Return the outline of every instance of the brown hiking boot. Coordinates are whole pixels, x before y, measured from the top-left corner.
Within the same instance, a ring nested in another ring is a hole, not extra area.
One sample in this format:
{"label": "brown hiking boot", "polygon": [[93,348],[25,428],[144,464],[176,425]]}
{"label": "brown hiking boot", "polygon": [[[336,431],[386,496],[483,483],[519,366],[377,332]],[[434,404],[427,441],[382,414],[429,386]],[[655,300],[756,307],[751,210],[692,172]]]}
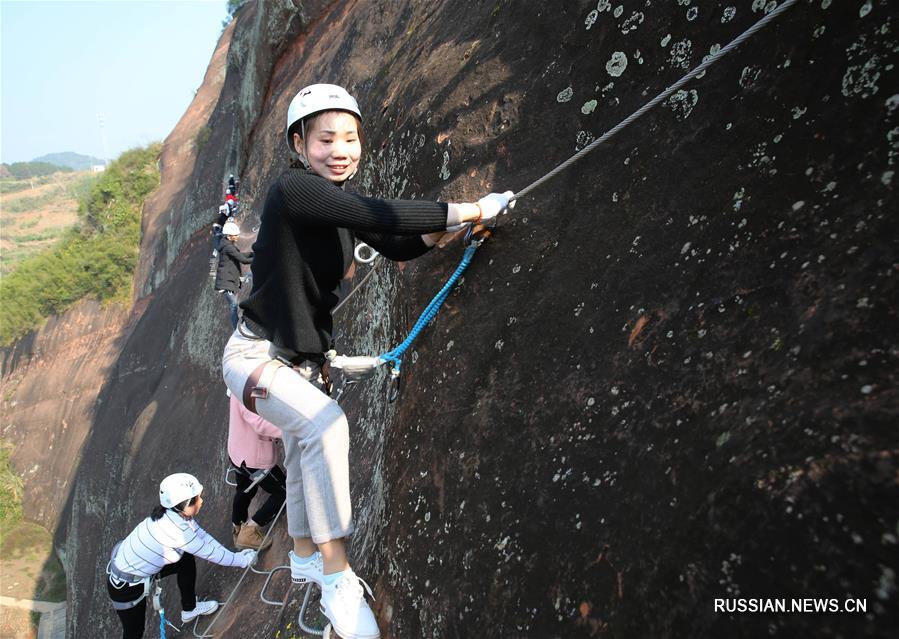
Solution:
{"label": "brown hiking boot", "polygon": [[232,524],[232,537],[233,545],[237,546],[238,537],[242,526],[238,525]]}
{"label": "brown hiking boot", "polygon": [[235,540],[235,547],[242,549],[246,549],[263,550],[271,545],[271,539],[265,540],[265,544],[262,543],[265,536],[263,529],[258,526],[251,526],[243,523]]}

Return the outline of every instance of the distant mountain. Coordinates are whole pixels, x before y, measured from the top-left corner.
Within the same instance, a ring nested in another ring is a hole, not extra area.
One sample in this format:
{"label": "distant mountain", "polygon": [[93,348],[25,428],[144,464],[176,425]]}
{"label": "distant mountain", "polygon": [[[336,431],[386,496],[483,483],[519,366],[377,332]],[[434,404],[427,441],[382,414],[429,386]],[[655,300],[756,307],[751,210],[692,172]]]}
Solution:
{"label": "distant mountain", "polygon": [[93,165],[104,164],[104,160],[97,158],[72,152],[62,152],[49,154],[33,159],[32,162],[45,162],[77,170],[87,170]]}

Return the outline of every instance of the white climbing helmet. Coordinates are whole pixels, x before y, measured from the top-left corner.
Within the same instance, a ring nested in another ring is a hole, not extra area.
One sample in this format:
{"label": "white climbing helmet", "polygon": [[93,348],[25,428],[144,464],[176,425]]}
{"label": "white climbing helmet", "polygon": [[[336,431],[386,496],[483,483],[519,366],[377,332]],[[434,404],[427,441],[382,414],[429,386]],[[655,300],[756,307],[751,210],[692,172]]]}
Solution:
{"label": "white climbing helmet", "polygon": [[198,495],[202,492],[203,487],[197,478],[188,473],[175,473],[164,478],[160,484],[160,504],[166,508],[172,508],[177,505]]}
{"label": "white climbing helmet", "polygon": [[291,126],[297,122],[322,111],[335,110],[346,111],[354,114],[362,120],[362,116],[357,101],[342,87],[331,84],[313,84],[301,89],[292,100],[288,108],[285,134],[288,147],[291,152],[295,150],[289,133]]}
{"label": "white climbing helmet", "polygon": [[225,223],[222,229],[222,234],[226,236],[239,235],[240,233],[240,228],[234,221],[229,221]]}

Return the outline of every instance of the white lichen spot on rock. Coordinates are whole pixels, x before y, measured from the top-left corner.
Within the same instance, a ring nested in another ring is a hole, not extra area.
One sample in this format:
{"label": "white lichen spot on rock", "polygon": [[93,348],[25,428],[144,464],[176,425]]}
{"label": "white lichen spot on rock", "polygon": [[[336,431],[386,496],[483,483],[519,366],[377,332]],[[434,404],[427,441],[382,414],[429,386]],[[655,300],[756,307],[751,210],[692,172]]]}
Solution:
{"label": "white lichen spot on rock", "polygon": [[680,252],[681,256],[685,254],[689,251],[691,246],[691,242],[686,242],[683,246]]}
{"label": "white lichen spot on rock", "polygon": [[803,116],[807,111],[807,107],[794,107],[791,111],[793,120],[796,120]]}
{"label": "white lichen spot on rock", "polygon": [[825,10],[829,8],[831,6],[832,0],[822,0],[821,7],[821,8]]}
{"label": "white lichen spot on rock", "polygon": [[753,12],[757,12],[764,9],[767,0],[753,0],[751,7]]}
{"label": "white lichen spot on rock", "polygon": [[728,22],[734,18],[736,14],[736,8],[732,6],[729,6],[724,9],[721,21],[722,24]]}
{"label": "white lichen spot on rock", "polygon": [[805,205],[805,201],[799,200],[801,201],[797,201],[792,205],[792,209],[794,212],[799,210]]}
{"label": "white lichen spot on rock", "polygon": [[595,109],[597,105],[597,100],[593,99],[587,102],[583,105],[581,109],[582,113],[586,115],[592,113]]}
{"label": "white lichen spot on rock", "polygon": [[672,44],[669,60],[670,64],[674,67],[679,67],[685,69],[689,68],[690,57],[692,50],[692,43],[689,39],[685,39]]}
{"label": "white lichen spot on rock", "polygon": [[497,340],[494,345],[495,349],[499,351],[501,351],[504,345],[504,341],[502,340]]}
{"label": "white lichen spot on rock", "polygon": [[582,148],[588,145],[594,140],[594,136],[590,132],[586,131],[579,131],[576,137],[576,149],[580,150]]}
{"label": "white lichen spot on rock", "polygon": [[446,180],[450,178],[449,163],[450,159],[449,152],[445,149],[443,156],[443,161],[439,176],[441,179]]}
{"label": "white lichen spot on rock", "polygon": [[557,96],[557,102],[564,103],[570,101],[573,96],[573,88],[570,86],[560,92]]}
{"label": "white lichen spot on rock", "polygon": [[671,34],[667,34],[660,42],[660,46],[664,48],[667,47],[672,37]]}
{"label": "white lichen spot on rock", "polygon": [[868,0],[860,7],[859,12],[859,17],[863,18],[871,12],[872,8],[872,3]]}
{"label": "white lichen spot on rock", "polygon": [[613,11],[613,16],[616,18],[620,18],[623,13],[624,10],[623,5],[618,5]]}
{"label": "white lichen spot on rock", "polygon": [[593,25],[596,21],[598,17],[598,11],[595,9],[588,14],[585,20],[586,29],[589,30]]}
{"label": "white lichen spot on rock", "polygon": [[880,77],[880,71],[878,67],[880,61],[878,55],[872,55],[866,62],[860,65],[853,65],[847,68],[842,81],[842,94],[846,97],[861,96],[859,97],[866,98],[876,93],[879,89],[877,83]]}
{"label": "white lichen spot on rock", "polygon": [[899,105],[899,94],[894,94],[885,101],[885,105],[887,109],[888,115],[892,115],[893,113]]}
{"label": "white lichen spot on rock", "polygon": [[681,89],[672,95],[666,102],[666,106],[670,107],[678,120],[685,120],[690,114],[698,101],[698,93],[694,88],[688,91]]}
{"label": "white lichen spot on rock", "polygon": [[639,25],[643,23],[645,17],[642,12],[635,12],[622,24],[622,34],[626,34],[637,29]]}
{"label": "white lichen spot on rock", "polygon": [[686,18],[689,22],[695,20],[698,15],[698,7],[693,6],[688,9],[686,13]]}
{"label": "white lichen spot on rock", "polygon": [[863,385],[860,390],[862,394],[866,394],[864,395],[870,394],[873,390],[873,386],[871,385]]}
{"label": "white lichen spot on rock", "polygon": [[586,404],[589,407],[591,407],[595,405],[595,399],[592,397],[591,397],[587,399]]}
{"label": "white lichen spot on rock", "polygon": [[890,170],[884,172],[881,176],[881,183],[886,186],[890,186],[892,182],[894,175],[894,171]]}
{"label": "white lichen spot on rock", "polygon": [[620,51],[614,51],[610,59],[606,64],[606,71],[613,77],[620,77],[627,67],[627,57],[625,53]]}
{"label": "white lichen spot on rock", "polygon": [[597,11],[601,13],[608,11],[611,7],[611,0],[599,0],[597,4]]}
{"label": "white lichen spot on rock", "polygon": [[751,65],[743,68],[739,81],[740,87],[745,89],[754,83],[758,78],[761,72],[761,68]]}
{"label": "white lichen spot on rock", "polygon": [[512,268],[512,273],[515,274],[519,273],[521,269],[521,266],[517,264]]}
{"label": "white lichen spot on rock", "polygon": [[816,39],[820,37],[825,33],[826,29],[825,25],[821,25],[821,26],[814,30],[812,35],[813,39]]}
{"label": "white lichen spot on rock", "polygon": [[890,166],[894,165],[897,156],[899,156],[899,125],[887,132],[887,141],[889,146],[888,155],[888,163]]}

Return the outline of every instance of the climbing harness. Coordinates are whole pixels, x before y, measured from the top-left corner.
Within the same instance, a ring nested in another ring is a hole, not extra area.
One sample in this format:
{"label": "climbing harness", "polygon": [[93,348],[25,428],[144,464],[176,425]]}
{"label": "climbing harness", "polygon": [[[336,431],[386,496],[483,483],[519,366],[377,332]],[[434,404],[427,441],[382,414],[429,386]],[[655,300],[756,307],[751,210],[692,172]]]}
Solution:
{"label": "climbing harness", "polygon": [[162,588],[159,580],[152,576],[144,577],[119,570],[114,563],[116,553],[122,542],[118,542],[112,551],[110,560],[106,567],[106,573],[112,586],[117,589],[129,586],[142,586],[143,590],[137,599],[127,602],[111,601],[114,610],[128,610],[135,607],[150,595],[151,585],[155,585],[155,590],[151,600],[154,610],[158,612],[160,617],[160,639],[165,639],[166,635],[165,631],[166,625],[171,627],[178,633],[180,629],[165,618],[164,610],[161,603]]}
{"label": "climbing harness", "polygon": [[[379,366],[386,364],[390,366],[391,383],[388,392],[388,401],[395,401],[399,391],[399,377],[403,354],[426,326],[433,320],[452,288],[470,263],[479,245],[490,235],[490,231],[475,238],[472,234],[473,227],[469,226],[466,237],[470,241],[456,270],[425,309],[404,341],[395,348],[376,357],[338,355],[335,350],[329,351],[326,356],[334,368],[339,368],[354,381],[370,377]],[[717,52],[708,56],[704,61],[611,129],[550,171],[510,197],[509,202],[517,200],[553,177],[586,155],[673,94],[677,90],[737,47],[773,20],[795,4],[797,0],[788,0],[770,12]]]}
{"label": "climbing harness", "polygon": [[273,359],[263,363],[255,368],[248,377],[245,383],[242,395],[242,400],[245,407],[256,415],[257,413],[255,403],[257,399],[265,399],[268,395],[268,389],[273,379],[276,372],[281,368],[288,365],[277,359]]}

